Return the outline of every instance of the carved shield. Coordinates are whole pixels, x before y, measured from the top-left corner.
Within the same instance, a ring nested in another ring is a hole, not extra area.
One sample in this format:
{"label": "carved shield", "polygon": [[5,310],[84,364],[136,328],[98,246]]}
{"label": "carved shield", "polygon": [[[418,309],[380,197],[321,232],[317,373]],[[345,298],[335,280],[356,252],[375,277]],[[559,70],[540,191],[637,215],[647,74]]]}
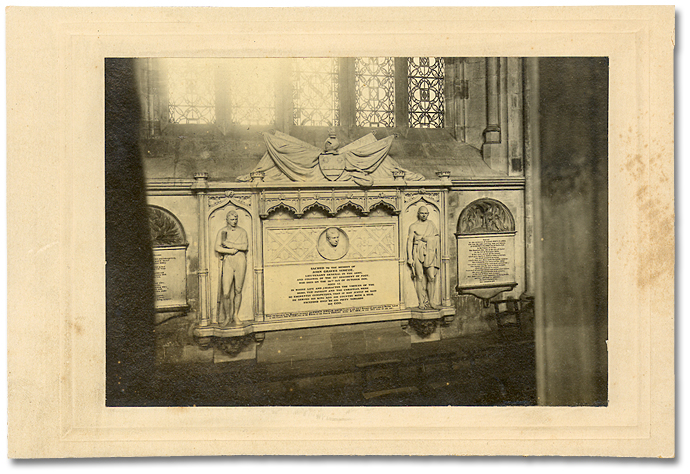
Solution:
{"label": "carved shield", "polygon": [[342,174],[345,168],[345,157],[337,153],[322,153],[319,157],[319,166],[324,176],[330,181],[336,181]]}

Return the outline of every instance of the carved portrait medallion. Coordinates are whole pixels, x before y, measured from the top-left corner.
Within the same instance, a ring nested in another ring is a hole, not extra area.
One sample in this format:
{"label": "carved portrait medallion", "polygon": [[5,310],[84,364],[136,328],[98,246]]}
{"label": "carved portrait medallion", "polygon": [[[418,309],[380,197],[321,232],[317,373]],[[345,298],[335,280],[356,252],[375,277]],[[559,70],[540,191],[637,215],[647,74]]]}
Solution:
{"label": "carved portrait medallion", "polygon": [[346,233],[342,229],[335,227],[329,227],[320,234],[318,241],[318,252],[325,260],[338,260],[344,257],[347,253],[349,249],[349,239]]}

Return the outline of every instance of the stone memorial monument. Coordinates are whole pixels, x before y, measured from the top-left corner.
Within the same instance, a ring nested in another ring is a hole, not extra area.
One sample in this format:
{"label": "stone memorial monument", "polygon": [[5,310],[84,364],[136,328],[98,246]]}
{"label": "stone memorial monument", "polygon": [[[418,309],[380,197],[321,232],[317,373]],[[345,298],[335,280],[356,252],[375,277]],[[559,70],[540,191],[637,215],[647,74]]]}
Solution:
{"label": "stone memorial monument", "polygon": [[[444,320],[455,314],[450,297],[447,244],[441,236],[447,227],[446,206],[449,181],[426,181],[422,175],[402,168],[389,155],[394,136],[378,140],[371,133],[342,147],[332,131],[321,149],[282,133],[263,133],[267,151],[254,170],[234,183],[214,183],[204,174],[198,175],[192,188],[200,203],[199,292],[201,296],[199,324],[194,332],[197,338],[232,338],[253,334],[259,339],[266,331],[379,321]],[[217,291],[217,298],[211,298],[212,290]],[[211,269],[217,260],[218,270]]]}
{"label": "stone memorial monument", "polygon": [[483,198],[470,203],[461,213],[457,226],[458,282],[457,291],[461,294],[469,294],[487,300],[503,292],[512,290],[517,284],[515,276],[515,221],[509,209],[501,202],[493,199]]}
{"label": "stone memorial monument", "polygon": [[184,311],[188,309],[186,294],[186,262],[187,244],[183,228],[175,216],[166,210],[157,206],[149,206],[149,225],[153,249],[154,269],[155,307],[157,312],[165,312]]}

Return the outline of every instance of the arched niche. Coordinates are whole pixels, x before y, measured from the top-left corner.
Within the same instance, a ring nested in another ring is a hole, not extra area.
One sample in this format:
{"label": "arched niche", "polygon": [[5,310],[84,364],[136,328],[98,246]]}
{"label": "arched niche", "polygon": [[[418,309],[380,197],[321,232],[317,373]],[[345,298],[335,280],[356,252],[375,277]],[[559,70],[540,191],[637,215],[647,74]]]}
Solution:
{"label": "arched niche", "polygon": [[218,325],[221,306],[221,297],[222,263],[221,254],[215,251],[215,245],[221,231],[227,226],[227,215],[230,211],[234,211],[238,218],[237,227],[245,231],[248,241],[248,247],[244,257],[246,264],[241,294],[242,301],[235,321],[241,325],[254,320],[254,277],[253,264],[255,251],[254,246],[252,228],[252,215],[249,208],[244,207],[238,200],[230,199],[227,203],[212,210],[208,217],[209,279],[210,303],[210,319],[212,325]]}
{"label": "arched niche", "polygon": [[488,198],[482,198],[472,202],[464,208],[458,219],[456,237],[457,242],[458,276],[457,290],[459,294],[469,294],[487,300],[503,292],[511,290],[517,286],[515,274],[515,220],[509,209],[500,201]]}
{"label": "arched niche", "polygon": [[457,225],[457,233],[462,235],[487,234],[515,231],[515,222],[512,214],[508,208],[501,202],[494,199],[487,198],[483,198],[474,201],[464,208],[459,217]]}
{"label": "arched niche", "polygon": [[150,233],[153,250],[154,264],[155,307],[157,312],[178,311],[184,311],[188,309],[187,298],[186,263],[187,259],[186,255],[188,244],[183,226],[174,214],[162,207],[150,205],[148,211]]}
{"label": "arched niche", "polygon": [[[403,221],[403,227],[402,231],[404,238],[402,243],[401,254],[407,263],[408,252],[413,244],[410,240],[409,234],[410,226],[417,221],[420,208],[424,207],[428,212],[428,219],[435,227],[440,232],[441,224],[441,212],[437,204],[431,197],[422,195],[410,202],[402,213]],[[415,288],[415,279],[412,273],[412,268],[406,263],[403,269],[403,295],[406,308],[418,308],[420,305],[419,297]],[[436,247],[438,254],[438,262],[439,267],[436,271],[436,283],[433,287],[432,293],[429,297],[430,303],[435,307],[441,306],[442,297],[441,292],[442,287],[440,267],[441,262],[440,241],[440,234],[439,235]]]}
{"label": "arched niche", "polygon": [[151,235],[152,247],[158,247],[188,245],[183,227],[177,218],[170,211],[158,206],[148,205],[149,225]]}

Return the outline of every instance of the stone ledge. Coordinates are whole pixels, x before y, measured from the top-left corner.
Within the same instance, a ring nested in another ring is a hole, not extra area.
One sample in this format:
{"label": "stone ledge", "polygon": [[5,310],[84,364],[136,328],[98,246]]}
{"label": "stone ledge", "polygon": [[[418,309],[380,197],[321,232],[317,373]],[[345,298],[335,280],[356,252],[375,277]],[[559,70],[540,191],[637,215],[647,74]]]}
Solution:
{"label": "stone ledge", "polygon": [[310,328],[378,322],[415,319],[424,320],[433,320],[455,315],[455,309],[451,307],[443,307],[438,309],[428,310],[409,309],[389,312],[351,316],[327,317],[316,319],[299,319],[286,321],[252,322],[244,326],[230,328],[210,327],[198,327],[194,329],[194,337],[239,337],[252,334],[295,329]]}

